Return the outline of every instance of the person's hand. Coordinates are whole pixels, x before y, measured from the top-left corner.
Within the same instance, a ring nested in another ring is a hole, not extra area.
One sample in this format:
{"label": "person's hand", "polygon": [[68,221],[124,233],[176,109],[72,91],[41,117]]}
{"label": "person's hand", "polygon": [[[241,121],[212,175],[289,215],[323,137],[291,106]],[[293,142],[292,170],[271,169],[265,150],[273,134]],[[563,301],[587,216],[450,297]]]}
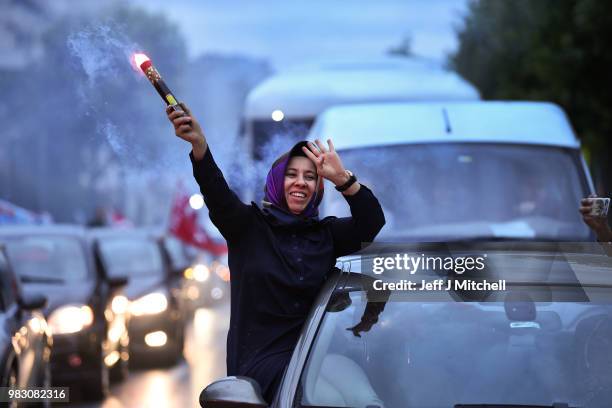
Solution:
{"label": "person's hand", "polygon": [[[608,224],[606,216],[598,216],[590,215],[593,205],[593,203],[586,198],[583,198],[580,203],[579,211],[582,215],[583,221],[596,233],[598,241],[612,241],[612,232]],[[593,198],[598,197],[594,194],[590,194],[589,198]]]}
{"label": "person's hand", "polygon": [[194,157],[198,160],[201,159],[206,151],[207,145],[205,137],[201,127],[196,119],[194,118],[189,109],[182,101],[179,105],[184,111],[174,111],[169,105],[166,109],[166,111],[168,118],[174,127],[176,136],[192,144]]}
{"label": "person's hand", "polygon": [[359,323],[352,327],[345,329],[352,332],[354,336],[358,337],[362,337],[360,333],[365,332],[369,332],[372,327],[376,322],[377,324],[378,319],[375,315],[374,317],[366,318],[367,319],[362,318],[362,319]]}
{"label": "person's hand", "polygon": [[318,175],[330,181],[338,186],[347,182],[349,178],[339,156],[334,148],[333,142],[329,138],[327,141],[329,149],[325,148],[322,142],[318,140],[315,141],[316,145],[309,141],[307,147],[302,147],[303,151],[311,161],[315,164]]}

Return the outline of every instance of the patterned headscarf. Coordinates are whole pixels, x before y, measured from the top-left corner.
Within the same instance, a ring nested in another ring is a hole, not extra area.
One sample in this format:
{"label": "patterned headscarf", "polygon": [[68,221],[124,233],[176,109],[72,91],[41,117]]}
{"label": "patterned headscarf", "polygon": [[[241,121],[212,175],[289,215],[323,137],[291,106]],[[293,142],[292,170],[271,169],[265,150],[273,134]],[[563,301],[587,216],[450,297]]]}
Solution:
{"label": "patterned headscarf", "polygon": [[[265,196],[264,200],[271,203],[279,208],[289,212],[288,206],[285,198],[284,183],[286,169],[291,158],[300,156],[307,157],[301,148],[308,145],[306,141],[300,141],[290,151],[280,156],[273,164],[268,173],[264,190]],[[318,176],[314,194],[305,208],[299,216],[307,218],[318,216],[318,207],[322,200],[324,191],[324,184],[322,178]]]}

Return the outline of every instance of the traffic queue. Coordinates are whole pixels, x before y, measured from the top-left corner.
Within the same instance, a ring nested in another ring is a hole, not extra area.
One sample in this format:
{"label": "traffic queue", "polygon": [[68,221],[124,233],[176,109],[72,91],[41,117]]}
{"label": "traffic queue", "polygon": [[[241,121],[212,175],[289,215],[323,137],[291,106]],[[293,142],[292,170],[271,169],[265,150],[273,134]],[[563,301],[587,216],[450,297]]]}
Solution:
{"label": "traffic queue", "polygon": [[70,387],[70,399],[101,401],[109,395],[110,384],[126,380],[130,367],[170,367],[182,360],[185,327],[194,309],[213,302],[200,299],[206,293],[203,289],[194,296],[194,284],[204,284],[211,277],[194,279],[191,270],[204,268],[216,271],[220,263],[205,265],[196,259],[197,252],[177,239],[159,232],[129,228],[87,228],[75,225],[4,225],[0,231],[0,327],[0,386],[16,388],[49,387]]}

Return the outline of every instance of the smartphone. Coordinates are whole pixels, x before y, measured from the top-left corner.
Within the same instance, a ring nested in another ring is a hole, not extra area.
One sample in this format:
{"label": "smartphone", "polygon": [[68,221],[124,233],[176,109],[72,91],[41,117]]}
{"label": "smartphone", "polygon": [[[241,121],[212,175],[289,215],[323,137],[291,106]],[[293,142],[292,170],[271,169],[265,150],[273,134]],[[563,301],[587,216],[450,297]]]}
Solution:
{"label": "smartphone", "polygon": [[587,200],[592,203],[592,207],[591,212],[588,214],[592,216],[602,217],[606,217],[608,213],[610,202],[610,198],[596,197],[592,197]]}

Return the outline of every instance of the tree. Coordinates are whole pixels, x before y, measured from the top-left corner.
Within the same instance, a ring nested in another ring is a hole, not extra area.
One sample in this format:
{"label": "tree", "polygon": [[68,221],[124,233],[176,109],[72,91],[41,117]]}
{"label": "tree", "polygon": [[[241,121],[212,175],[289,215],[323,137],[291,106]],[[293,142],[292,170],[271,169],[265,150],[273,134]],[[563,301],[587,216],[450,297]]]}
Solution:
{"label": "tree", "polygon": [[502,1],[472,0],[462,26],[458,28],[459,47],[456,53],[450,57],[450,63],[460,74],[477,86],[485,99],[545,100],[555,102],[565,109],[582,141],[590,161],[599,194],[609,194],[612,189],[612,142],[612,95],[609,91],[612,87],[612,54],[608,50],[608,42],[612,35],[612,3],[593,0],[524,0]]}
{"label": "tree", "polygon": [[[5,99],[10,105],[0,111],[0,116],[11,157],[0,156],[0,170],[8,169],[5,176],[0,176],[0,194],[21,205],[40,211],[50,211],[57,221],[75,221],[75,217],[87,217],[97,205],[117,205],[117,199],[125,189],[125,172],[141,172],[155,168],[167,144],[173,141],[163,109],[164,105],[147,81],[129,66],[129,49],[137,47],[148,52],[174,91],[180,90],[183,69],[187,64],[185,43],[177,28],[160,15],[152,15],[136,9],[113,7],[105,15],[69,16],[52,24],[42,39],[44,57],[19,70],[2,70],[0,82]],[[104,68],[96,73],[96,64]]]}

